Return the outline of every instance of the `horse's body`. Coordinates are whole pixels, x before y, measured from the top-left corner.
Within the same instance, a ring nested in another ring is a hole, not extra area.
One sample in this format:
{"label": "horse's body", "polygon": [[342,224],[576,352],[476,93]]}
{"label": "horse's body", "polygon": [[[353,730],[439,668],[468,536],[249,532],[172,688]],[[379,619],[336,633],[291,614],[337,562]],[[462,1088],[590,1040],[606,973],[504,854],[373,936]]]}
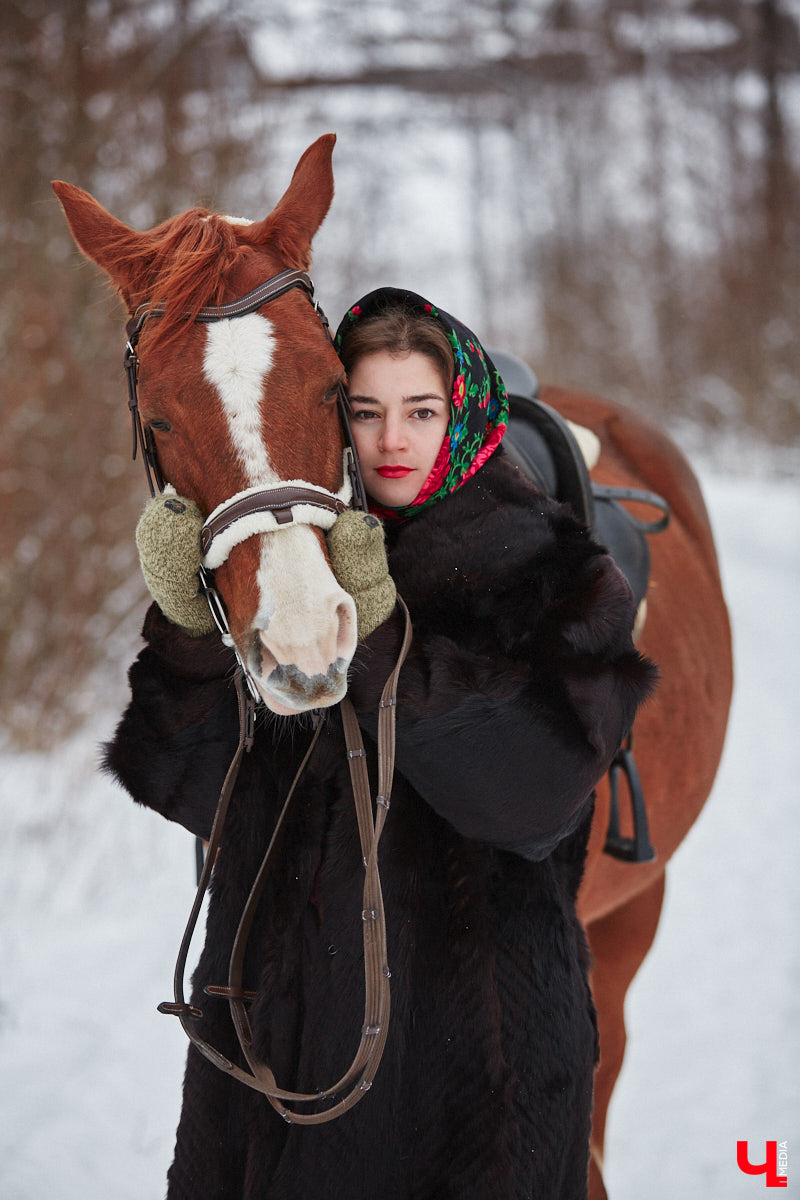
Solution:
{"label": "horse's body", "polygon": [[658,856],[652,863],[629,864],[602,853],[609,812],[608,779],[601,782],[579,906],[594,957],[592,983],[600,1027],[601,1062],[596,1075],[590,1198],[597,1200],[605,1195],[601,1180],[602,1150],[608,1104],[621,1067],[625,1043],[623,1008],[626,991],[653,942],[662,906],[666,865],[700,812],[710,792],[722,750],[732,689],[731,637],[711,530],[699,486],[683,456],[664,435],[630,410],[594,396],[544,388],[541,398],[573,421],[590,428],[599,436],[603,452],[593,476],[601,483],[650,489],[670,502],[670,525],[649,542],[652,562],[646,622],[638,645],[660,667],[659,689],[637,716],[634,731],[635,754],[646,798],[651,840]]}
{"label": "horse's body", "polygon": [[[330,398],[342,370],[312,305],[295,290],[260,312],[205,328],[184,320],[205,305],[234,300],[286,268],[307,269],[313,236],[333,196],[330,163],[333,138],[321,138],[303,157],[285,196],[269,218],[250,226],[198,213],[184,215],[145,235],[133,232],[106,213],[87,194],[66,185],[56,186],[79,246],[109,273],[128,306],[168,299],[169,311],[141,339],[141,410],[144,423],[154,428],[161,468],[178,492],[192,497],[206,514],[238,491],[278,480],[305,481],[334,493],[342,489],[342,436]],[[564,416],[595,431],[603,450],[595,474],[598,482],[645,488],[666,498],[673,514],[668,530],[654,539],[647,619],[639,646],[661,669],[660,689],[636,719],[635,744],[657,859],[648,865],[620,862],[602,853],[609,812],[608,785],[601,784],[580,905],[594,957],[593,986],[601,1033],[601,1061],[596,1081],[590,1197],[605,1196],[601,1173],[603,1136],[608,1105],[624,1052],[623,1003],[627,989],[651,944],[658,924],[666,864],[708,797],[721,752],[732,685],[730,635],[710,528],[698,486],[686,462],[668,439],[630,411],[595,397],[548,388],[541,397]],[[343,693],[356,639],[353,605],[330,572],[322,532],[302,525],[239,541],[216,572],[234,641],[268,707],[285,714],[335,703]]]}

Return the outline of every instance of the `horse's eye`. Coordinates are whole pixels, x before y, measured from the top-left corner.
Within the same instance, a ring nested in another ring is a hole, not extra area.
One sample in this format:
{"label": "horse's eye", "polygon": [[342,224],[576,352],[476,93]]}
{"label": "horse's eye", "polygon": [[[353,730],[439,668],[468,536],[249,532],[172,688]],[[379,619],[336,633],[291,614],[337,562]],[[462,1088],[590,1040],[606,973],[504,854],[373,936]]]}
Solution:
{"label": "horse's eye", "polygon": [[157,419],[149,422],[149,427],[155,431],[166,432],[170,432],[172,428],[169,422],[165,420]]}

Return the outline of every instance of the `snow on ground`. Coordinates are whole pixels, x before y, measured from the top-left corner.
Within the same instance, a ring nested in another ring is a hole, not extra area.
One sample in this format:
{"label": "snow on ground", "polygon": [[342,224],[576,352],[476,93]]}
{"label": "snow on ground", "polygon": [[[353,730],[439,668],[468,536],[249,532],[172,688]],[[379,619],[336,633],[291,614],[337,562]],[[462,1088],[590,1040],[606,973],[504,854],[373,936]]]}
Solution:
{"label": "snow on ground", "polygon": [[[725,476],[705,470],[704,485],[719,543],[736,644],[737,684],[727,748],[712,799],[670,868],[666,908],[654,948],[632,989],[628,1006],[629,1051],[611,1112],[606,1170],[611,1200],[741,1200],[760,1193],[765,1179],[745,1176],[735,1168],[736,1140],[749,1139],[751,1162],[763,1162],[766,1139],[789,1140],[789,1193],[795,1192],[800,1163],[800,966],[796,921],[800,900],[797,799],[800,764],[796,695],[800,664],[796,600],[800,575],[800,484],[788,479]],[[98,704],[98,722],[52,756],[0,754],[4,840],[0,852],[0,1196],[5,1200],[142,1200],[162,1196],[179,1108],[184,1036],[176,1020],[155,1013],[156,1003],[170,997],[173,960],[193,892],[193,844],[188,835],[135,806],[96,770],[98,742],[110,734],[125,695],[121,687]]]}
{"label": "snow on ground", "polygon": [[764,1163],[766,1140],[789,1140],[789,1194],[800,1190],[800,892],[799,853],[800,747],[797,690],[800,650],[797,616],[800,591],[800,489],[796,483],[703,476],[703,484],[717,537],[734,634],[736,685],[724,757],[710,801],[668,870],[667,899],[655,945],[627,998],[628,1053],[611,1111],[606,1172],[611,1200],[744,1200],[764,1188],[764,1177],[747,1177],[736,1168],[736,1140],[750,1140],[750,1162]]}

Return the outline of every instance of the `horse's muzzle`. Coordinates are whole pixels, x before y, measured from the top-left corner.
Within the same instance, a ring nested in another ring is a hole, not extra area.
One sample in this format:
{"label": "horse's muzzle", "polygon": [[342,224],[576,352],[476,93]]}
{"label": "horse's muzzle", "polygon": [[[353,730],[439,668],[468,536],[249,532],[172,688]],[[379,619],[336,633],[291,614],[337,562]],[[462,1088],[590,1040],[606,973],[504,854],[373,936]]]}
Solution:
{"label": "horse's muzzle", "polygon": [[354,601],[342,591],[334,608],[314,637],[301,640],[295,637],[282,638],[274,620],[266,627],[253,632],[247,661],[250,674],[267,707],[283,716],[338,704],[347,691],[348,670],[356,645],[356,617]]}

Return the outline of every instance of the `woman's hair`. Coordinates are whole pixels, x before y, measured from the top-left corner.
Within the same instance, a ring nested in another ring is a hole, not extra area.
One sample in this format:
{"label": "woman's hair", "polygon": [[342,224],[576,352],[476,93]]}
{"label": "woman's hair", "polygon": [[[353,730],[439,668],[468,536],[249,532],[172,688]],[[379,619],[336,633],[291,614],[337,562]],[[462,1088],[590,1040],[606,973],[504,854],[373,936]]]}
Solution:
{"label": "woman's hair", "polygon": [[386,351],[393,355],[402,356],[414,352],[423,354],[432,360],[443,380],[448,398],[451,392],[455,375],[455,362],[452,348],[445,330],[434,317],[397,306],[393,306],[356,322],[344,332],[338,354],[346,370],[350,372],[358,360],[370,354]]}

